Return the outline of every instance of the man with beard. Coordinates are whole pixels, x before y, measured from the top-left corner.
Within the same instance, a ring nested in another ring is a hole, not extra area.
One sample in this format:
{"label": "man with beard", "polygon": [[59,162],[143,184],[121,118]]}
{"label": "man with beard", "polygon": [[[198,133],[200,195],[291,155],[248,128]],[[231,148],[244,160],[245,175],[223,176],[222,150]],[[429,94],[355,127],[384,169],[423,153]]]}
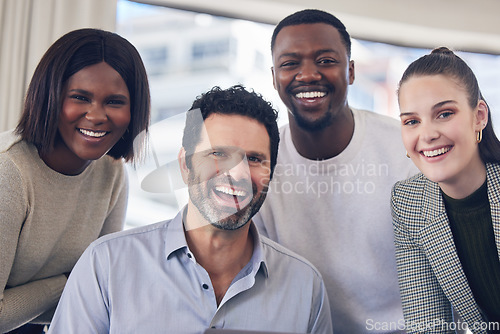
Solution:
{"label": "man with beard", "polygon": [[417,171],[406,156],[400,136],[398,121],[388,117],[350,107],[347,100],[348,87],[355,79],[354,62],[351,58],[351,41],[344,25],[334,15],[318,10],[303,10],[286,17],[275,28],[271,43],[273,62],[272,74],[274,86],[288,110],[289,123],[280,130],[279,158],[266,200],[254,220],[263,234],[305,257],[317,267],[324,277],[330,301],[334,333],[403,332],[404,326],[397,274],[390,203],[391,188],[396,181],[407,178]]}
{"label": "man with beard", "polygon": [[260,95],[246,90],[240,85],[224,90],[216,87],[196,99],[187,115],[182,147],[178,160],[183,179],[188,186],[189,198],[187,206],[172,220],[130,230],[99,239],[86,250],[71,274],[55,314],[49,333],[144,333],[201,334],[206,328],[312,333],[332,333],[329,305],[325,287],[318,271],[306,260],[272,241],[259,235],[251,219],[263,203],[276,162],[279,138],[276,111]]}

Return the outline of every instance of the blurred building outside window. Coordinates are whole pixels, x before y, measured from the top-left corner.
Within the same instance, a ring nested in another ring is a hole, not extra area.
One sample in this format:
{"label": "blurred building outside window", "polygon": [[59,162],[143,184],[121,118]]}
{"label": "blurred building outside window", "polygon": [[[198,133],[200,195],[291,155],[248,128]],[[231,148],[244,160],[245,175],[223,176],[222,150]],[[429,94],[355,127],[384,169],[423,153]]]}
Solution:
{"label": "blurred building outside window", "polygon": [[[136,167],[127,165],[130,182],[129,206],[126,223],[127,228],[148,224],[172,218],[186,202],[187,190],[178,186],[178,180],[162,180],[168,184],[158,192],[145,191],[141,185],[145,178],[159,168],[175,170],[177,154],[180,148],[185,113],[196,97],[214,86],[225,88],[237,84],[241,84],[263,95],[278,110],[280,126],[287,122],[286,110],[272,84],[270,41],[274,26],[260,23],[137,3],[125,0],[118,0],[117,32],[135,45],[144,60],[150,82],[152,105],[152,122],[148,156],[144,163]],[[348,93],[349,103],[352,107],[369,110],[398,119],[399,113],[396,94],[398,81],[409,63],[431,50],[411,48],[353,39],[351,59],[355,61],[356,78]],[[500,129],[500,56],[458,52],[460,56],[470,65],[477,75],[481,89],[492,111],[495,129]]]}

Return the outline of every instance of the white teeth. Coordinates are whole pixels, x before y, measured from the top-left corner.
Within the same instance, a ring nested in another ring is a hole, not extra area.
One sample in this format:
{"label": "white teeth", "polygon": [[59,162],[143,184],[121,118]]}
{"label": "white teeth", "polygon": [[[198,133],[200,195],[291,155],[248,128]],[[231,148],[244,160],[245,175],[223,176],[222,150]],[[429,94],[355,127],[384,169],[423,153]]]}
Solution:
{"label": "white teeth", "polygon": [[307,98],[305,99],[312,98],[318,98],[323,97],[327,94],[324,92],[315,91],[313,92],[301,92],[296,94],[296,97],[300,99],[301,98]]}
{"label": "white teeth", "polygon": [[223,186],[216,186],[215,189],[220,192],[230,195],[237,196],[241,197],[246,195],[246,192],[244,191],[239,190],[235,190],[231,188]]}
{"label": "white teeth", "polygon": [[88,130],[83,129],[79,129],[80,132],[88,136],[95,137],[103,137],[108,132],[104,131],[100,131],[96,132]]}
{"label": "white teeth", "polygon": [[428,157],[432,157],[440,155],[445,153],[449,151],[451,149],[448,147],[444,148],[443,148],[430,151],[423,151],[424,156]]}

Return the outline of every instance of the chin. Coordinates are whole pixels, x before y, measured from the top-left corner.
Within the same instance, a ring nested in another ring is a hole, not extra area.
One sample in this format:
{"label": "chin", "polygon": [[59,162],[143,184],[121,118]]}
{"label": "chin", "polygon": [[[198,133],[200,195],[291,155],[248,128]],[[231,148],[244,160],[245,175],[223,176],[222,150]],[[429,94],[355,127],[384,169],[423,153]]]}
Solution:
{"label": "chin", "polygon": [[301,116],[302,115],[294,115],[297,125],[302,129],[306,131],[315,132],[320,131],[324,129],[330,125],[332,123],[331,118],[328,113],[327,115],[322,116],[322,117],[311,120]]}
{"label": "chin", "polygon": [[429,172],[423,171],[422,173],[430,180],[437,183],[441,183],[451,179],[451,175],[449,173],[435,172],[437,171],[431,172],[433,171]]}

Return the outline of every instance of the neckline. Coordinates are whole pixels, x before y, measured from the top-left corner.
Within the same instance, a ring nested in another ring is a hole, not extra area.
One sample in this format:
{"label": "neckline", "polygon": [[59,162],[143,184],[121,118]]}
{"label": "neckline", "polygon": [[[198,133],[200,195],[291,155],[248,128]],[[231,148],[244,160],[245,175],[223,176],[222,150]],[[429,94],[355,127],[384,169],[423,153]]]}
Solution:
{"label": "neckline", "polygon": [[43,176],[48,180],[55,180],[75,182],[83,179],[87,177],[91,173],[94,168],[96,161],[92,161],[80,174],[74,175],[68,175],[60,173],[54,170],[48,166],[38,154],[38,150],[33,144],[23,141],[27,145],[29,156],[33,163]]}
{"label": "neckline", "polygon": [[441,192],[442,195],[447,208],[452,211],[457,212],[468,212],[472,210],[476,210],[484,207],[489,205],[488,199],[487,188],[487,181],[485,180],[483,184],[476,190],[468,196],[462,199],[455,199],[447,195],[442,191]]}
{"label": "neckline", "polygon": [[362,134],[364,133],[365,119],[363,114],[358,109],[350,107],[353,116],[354,124],[354,130],[350,141],[344,150],[335,156],[327,159],[317,160],[309,159],[301,155],[297,150],[293,142],[289,123],[288,125],[287,123],[283,134],[287,149],[291,155],[301,160],[305,163],[328,164],[334,163],[341,160],[344,164],[354,159],[360,148],[362,139]]}

